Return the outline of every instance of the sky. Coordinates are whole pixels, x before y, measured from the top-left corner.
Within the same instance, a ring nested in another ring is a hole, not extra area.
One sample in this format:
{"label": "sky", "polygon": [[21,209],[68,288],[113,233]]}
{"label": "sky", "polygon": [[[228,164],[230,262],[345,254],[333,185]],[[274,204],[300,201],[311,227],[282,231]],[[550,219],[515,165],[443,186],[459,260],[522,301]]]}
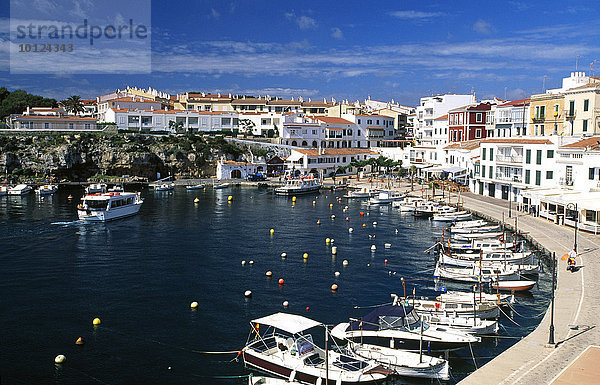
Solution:
{"label": "sky", "polygon": [[[369,98],[415,106],[423,96],[447,93],[474,93],[480,100],[494,97],[516,99],[561,86],[561,79],[576,70],[600,74],[600,4],[593,1],[414,1],[249,1],[162,1],[138,0],[135,8],[128,0],[109,5],[91,0],[4,0],[0,5],[0,85],[60,99],[73,95],[90,98],[127,86],[150,87],[173,94],[197,91],[313,99],[362,100]],[[10,32],[11,22],[26,17],[52,21],[65,14],[72,23],[98,14],[97,4],[104,4],[103,17],[126,21],[129,15],[147,17],[146,26],[150,27],[152,37],[130,48],[121,46],[111,50],[109,40],[76,50],[81,69],[74,71],[51,55],[32,62],[29,73],[17,73],[10,51],[17,45]]]}

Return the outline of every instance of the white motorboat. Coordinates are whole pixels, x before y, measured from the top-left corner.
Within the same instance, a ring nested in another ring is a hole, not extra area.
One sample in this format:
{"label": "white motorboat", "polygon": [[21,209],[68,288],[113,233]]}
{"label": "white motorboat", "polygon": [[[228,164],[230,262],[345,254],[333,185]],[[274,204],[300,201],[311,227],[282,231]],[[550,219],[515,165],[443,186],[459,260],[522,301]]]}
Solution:
{"label": "white motorboat", "polygon": [[283,313],[277,313],[251,321],[251,331],[246,345],[242,350],[242,355],[245,365],[284,379],[312,384],[328,382],[332,384],[336,383],[351,384],[372,383],[383,380],[394,372],[374,361],[353,356],[336,351],[322,349],[313,342],[312,335],[307,333],[309,329],[325,326],[318,322],[299,315]]}
{"label": "white motorboat", "polygon": [[454,212],[437,213],[433,215],[433,220],[436,221],[448,222],[459,221],[471,220],[472,216],[470,212],[466,211],[457,211]]}
{"label": "white motorboat", "polygon": [[423,322],[411,306],[390,305],[377,306],[373,311],[360,319],[338,324],[331,332],[332,336],[339,339],[346,339],[356,342],[364,343],[404,350],[419,351],[421,347],[427,346],[429,350],[434,351],[454,350],[466,346],[471,343],[480,342],[480,338],[461,332],[442,327],[433,326]]}
{"label": "white motorboat", "polygon": [[426,313],[440,317],[460,317],[467,318],[478,317],[484,319],[496,319],[499,315],[498,307],[495,303],[489,302],[479,302],[474,306],[472,297],[470,303],[453,302],[443,301],[437,299],[417,298],[399,298],[397,303],[412,306],[419,315]]}
{"label": "white motorboat", "polygon": [[438,262],[434,272],[434,278],[447,279],[457,281],[475,283],[479,282],[488,283],[494,281],[509,281],[522,280],[522,277],[535,276],[539,273],[539,265],[526,265],[492,264],[480,267],[476,264],[468,268],[449,267]]}
{"label": "white motorboat", "polygon": [[30,193],[32,189],[31,188],[31,187],[25,184],[20,184],[8,189],[8,195],[13,195],[22,196]]}
{"label": "white motorboat", "polygon": [[456,234],[482,233],[496,232],[500,231],[500,225],[487,225],[483,226],[464,227],[466,228],[460,227],[456,227],[454,226],[450,227],[450,232]]}
{"label": "white motorboat", "polygon": [[398,207],[400,212],[410,212],[414,211],[416,207],[424,203],[426,201],[422,198],[406,196],[405,198],[392,202],[392,207]]}
{"label": "white motorboat", "polygon": [[484,266],[491,263],[526,264],[533,264],[533,253],[529,252],[521,252],[503,251],[505,252],[479,253],[451,253],[453,254],[440,253],[438,257],[439,262],[443,264],[459,267],[470,267],[481,262]]}
{"label": "white motorboat", "polygon": [[156,185],[154,188],[154,190],[158,192],[165,191],[171,191],[174,189],[175,185],[174,183],[162,183],[164,184]]}
{"label": "white motorboat", "polygon": [[88,194],[103,193],[107,192],[107,185],[103,183],[98,183],[94,184],[95,183],[91,184],[85,188],[85,193]]}
{"label": "white motorboat", "polygon": [[379,191],[379,193],[372,197],[368,200],[368,204],[373,205],[390,204],[396,200],[402,199],[402,194],[392,190],[387,190],[383,191]]}
{"label": "white motorboat", "polygon": [[103,222],[118,219],[137,214],[142,205],[143,201],[140,197],[139,193],[124,193],[113,192],[109,193],[85,195],[82,199],[82,203],[78,207],[78,216],[80,220],[92,222]]}
{"label": "white motorboat", "polygon": [[344,198],[353,199],[359,199],[368,198],[373,196],[378,193],[379,190],[373,190],[367,187],[364,187],[358,190],[349,190],[345,196],[344,194]]}
{"label": "white motorboat", "polygon": [[0,196],[7,195],[10,188],[8,185],[0,185]]}
{"label": "white motorboat", "polygon": [[487,221],[483,220],[471,220],[469,221],[465,221],[458,223],[456,223],[452,224],[452,228],[469,228],[485,226],[489,224]]}
{"label": "white motorboat", "polygon": [[205,185],[203,184],[199,184],[195,185],[188,185],[186,186],[186,190],[200,190],[205,188]]}
{"label": "white motorboat", "polygon": [[492,288],[497,289],[503,291],[508,291],[512,292],[517,291],[525,291],[529,290],[533,288],[537,282],[529,280],[518,280],[514,281],[498,281],[492,283]]}
{"label": "white motorboat", "polygon": [[213,185],[213,189],[224,189],[230,187],[230,184],[228,183],[221,183]]}
{"label": "white motorboat", "polygon": [[114,186],[109,187],[107,191],[110,192],[124,192],[124,187],[121,185],[112,185]]}
{"label": "white motorboat", "polygon": [[454,239],[460,240],[483,239],[498,239],[498,238],[503,236],[503,232],[499,231],[494,231],[496,232],[478,233],[471,233],[453,234]]}
{"label": "white motorboat", "polygon": [[501,306],[506,306],[515,302],[514,295],[508,294],[490,294],[483,292],[471,292],[451,291],[447,291],[437,296],[436,299],[440,301],[458,303],[462,303],[485,302],[489,302]]}
{"label": "white motorboat", "polygon": [[456,242],[450,242],[447,247],[451,252],[466,253],[493,252],[514,251],[516,245],[512,242],[503,242],[498,239],[485,239],[481,240],[473,239],[462,243]]}
{"label": "white motorboat", "polygon": [[478,316],[476,317],[457,317],[443,314],[420,312],[419,314],[424,321],[431,325],[444,326],[464,332],[468,334],[477,335],[486,335],[497,334],[499,328],[498,321],[489,319],[484,319]]}
{"label": "white motorboat", "polygon": [[48,185],[44,185],[40,186],[35,190],[36,194],[41,195],[49,195],[54,194],[57,190],[58,192],[58,185],[54,185],[50,184]]}
{"label": "white motorboat", "polygon": [[286,177],[284,185],[274,189],[275,194],[278,195],[289,196],[306,194],[318,192],[322,186],[321,182],[311,174],[311,175],[299,177]]}
{"label": "white motorboat", "polygon": [[419,353],[379,346],[370,344],[355,343],[349,342],[348,349],[353,354],[361,358],[373,360],[391,369],[398,375],[407,377],[426,378],[430,378],[444,380],[449,380],[449,364],[447,360]]}

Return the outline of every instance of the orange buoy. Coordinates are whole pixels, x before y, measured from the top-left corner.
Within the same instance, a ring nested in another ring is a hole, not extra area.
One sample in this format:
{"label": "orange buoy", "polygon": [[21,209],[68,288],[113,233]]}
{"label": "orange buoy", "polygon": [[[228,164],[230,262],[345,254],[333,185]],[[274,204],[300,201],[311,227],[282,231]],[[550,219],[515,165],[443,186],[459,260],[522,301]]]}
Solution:
{"label": "orange buoy", "polygon": [[78,345],[84,345],[85,343],[84,339],[81,337],[80,337],[76,340],[75,344]]}
{"label": "orange buoy", "polygon": [[364,216],[364,212],[361,211],[360,214],[361,217]]}
{"label": "orange buoy", "polygon": [[285,281],[284,280],[283,278],[280,278],[278,282],[280,284],[278,285],[283,285]]}
{"label": "orange buoy", "polygon": [[364,229],[366,226],[366,225],[364,222],[362,226]]}
{"label": "orange buoy", "polygon": [[305,309],[307,312],[311,309],[307,306]]}
{"label": "orange buoy", "polygon": [[332,284],[331,286],[331,290],[333,291],[337,291],[338,289],[338,285],[336,284]]}

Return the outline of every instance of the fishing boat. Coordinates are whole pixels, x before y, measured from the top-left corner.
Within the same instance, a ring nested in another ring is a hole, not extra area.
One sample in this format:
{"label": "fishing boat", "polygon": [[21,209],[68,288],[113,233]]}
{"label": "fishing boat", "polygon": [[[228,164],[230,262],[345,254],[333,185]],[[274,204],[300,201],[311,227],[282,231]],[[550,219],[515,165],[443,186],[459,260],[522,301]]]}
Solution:
{"label": "fishing boat", "polygon": [[471,302],[450,302],[441,300],[424,298],[399,298],[397,303],[412,306],[419,315],[426,314],[435,315],[439,317],[460,317],[467,318],[478,317],[482,319],[496,319],[499,315],[498,307],[495,303],[489,302],[478,302],[474,307],[473,297],[471,297]]}
{"label": "fishing boat", "polygon": [[448,222],[459,221],[470,220],[472,217],[471,213],[467,211],[455,211],[457,212],[452,212],[440,213],[434,214],[432,219],[435,221]]}
{"label": "fishing boat", "polygon": [[305,194],[314,193],[318,192],[322,186],[321,182],[311,174],[311,175],[299,177],[286,177],[284,186],[277,187],[274,191],[276,195],[288,196]]}
{"label": "fishing boat", "polygon": [[524,277],[538,276],[539,272],[539,265],[524,265],[492,264],[480,267],[476,264],[469,268],[461,268],[444,265],[438,262],[434,272],[434,278],[439,279],[445,279],[463,282],[478,283],[476,282],[488,283],[495,281],[511,281],[520,280]]}
{"label": "fishing boat", "polygon": [[533,252],[519,252],[505,251],[503,252],[481,253],[477,254],[471,253],[451,253],[453,254],[440,253],[438,257],[439,262],[445,265],[460,267],[470,267],[481,262],[483,266],[492,263],[524,264],[533,264]]}
{"label": "fishing boat", "polygon": [[492,294],[477,291],[473,292],[451,291],[443,292],[435,298],[440,301],[459,303],[463,303],[486,302],[494,304],[501,307],[505,307],[515,302],[515,297],[511,294],[504,294],[500,293]]}
{"label": "fishing boat", "polygon": [[54,185],[50,184],[48,185],[44,185],[40,186],[35,190],[36,194],[41,195],[49,195],[54,194],[57,190],[58,192],[58,185]]}
{"label": "fishing boat", "polygon": [[398,192],[391,190],[385,190],[383,191],[379,191],[379,193],[369,199],[368,202],[369,205],[375,205],[390,204],[396,200],[402,199],[403,195]]}
{"label": "fishing boat", "polygon": [[500,231],[500,225],[487,225],[485,226],[478,226],[468,227],[462,228],[464,227],[456,227],[454,226],[450,227],[450,232],[456,234],[484,233],[496,232]]}
{"label": "fishing boat", "polygon": [[97,183],[95,184],[93,183],[91,184],[85,188],[85,193],[88,194],[103,193],[107,192],[107,185],[103,183]]}
{"label": "fishing boat", "polygon": [[205,188],[205,184],[199,184],[195,185],[186,185],[186,190],[200,190]]}
{"label": "fishing boat", "polygon": [[373,196],[378,193],[378,190],[373,190],[367,187],[364,187],[358,190],[349,190],[345,196],[344,194],[344,198],[353,199],[359,199],[368,198]]}
{"label": "fishing boat", "polygon": [[79,219],[90,222],[104,222],[131,216],[137,214],[142,205],[143,201],[140,197],[139,193],[126,193],[113,192],[109,193],[101,193],[86,195],[82,198],[82,203],[77,207]]}
{"label": "fishing boat", "polygon": [[517,291],[526,291],[532,289],[535,285],[537,281],[525,280],[518,280],[514,281],[497,281],[492,283],[492,288],[497,289],[503,291],[508,291],[512,292]]}
{"label": "fishing boat", "polygon": [[162,183],[164,184],[156,185],[154,188],[155,191],[159,192],[166,191],[170,191],[174,190],[175,184],[173,183]]}
{"label": "fishing boat", "polygon": [[490,319],[484,319],[480,317],[458,317],[447,315],[424,312],[420,312],[419,314],[424,321],[431,325],[447,327],[469,334],[476,335],[488,335],[497,334],[499,329],[498,321]]}
{"label": "fishing boat", "polygon": [[459,349],[471,343],[480,342],[480,338],[468,334],[442,327],[432,326],[422,321],[412,306],[402,306],[390,304],[376,307],[372,312],[359,319],[352,319],[348,322],[338,324],[331,330],[331,335],[339,339],[346,339],[357,342],[411,351],[419,351],[421,347],[427,346],[429,351],[439,351]]}
{"label": "fishing boat", "polygon": [[449,364],[447,360],[423,354],[385,347],[376,345],[349,342],[347,348],[352,354],[364,359],[368,359],[373,360],[392,370],[399,376],[421,378],[428,378],[444,380],[449,380]]}
{"label": "fishing boat", "polygon": [[255,368],[263,372],[292,381],[296,381],[307,384],[325,383],[356,384],[373,384],[384,380],[393,372],[375,361],[318,347],[313,341],[312,335],[308,333],[309,329],[325,326],[321,323],[303,316],[285,313],[276,313],[268,316],[252,320],[251,329],[246,346],[241,351],[245,365]]}
{"label": "fishing boat", "polygon": [[31,187],[25,184],[20,184],[8,189],[8,195],[14,195],[21,196],[29,194],[32,190]]}

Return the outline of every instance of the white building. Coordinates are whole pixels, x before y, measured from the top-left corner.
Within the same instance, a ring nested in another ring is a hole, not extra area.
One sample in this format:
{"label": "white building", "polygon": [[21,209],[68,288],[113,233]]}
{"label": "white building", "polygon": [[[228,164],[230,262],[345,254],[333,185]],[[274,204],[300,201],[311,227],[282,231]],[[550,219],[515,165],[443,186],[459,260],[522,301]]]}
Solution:
{"label": "white building", "polygon": [[493,137],[510,137],[524,135],[528,132],[530,103],[529,98],[507,102],[496,106],[495,107],[495,124]]}
{"label": "white building", "polygon": [[111,109],[105,111],[105,122],[114,122],[120,130],[129,130],[155,132],[167,132],[171,133],[182,132],[211,132],[238,129],[238,114],[233,112],[168,110],[134,109]]}
{"label": "white building", "polygon": [[267,167],[265,161],[252,162],[254,163],[232,161],[222,160],[217,161],[216,179],[246,179],[249,174],[255,174],[259,173],[266,174]]}
{"label": "white building", "polygon": [[162,103],[160,102],[135,96],[130,97],[122,97],[98,102],[98,117],[100,122],[112,122],[106,114],[109,109],[123,109],[156,110],[161,110]]}
{"label": "white building", "polygon": [[[360,161],[367,160],[373,157],[378,157],[379,154],[368,149],[348,148],[328,148],[326,149],[293,149],[290,155],[285,162],[286,170],[298,174],[303,175],[312,174],[319,177],[328,177],[334,174],[341,167],[347,166],[353,161]],[[345,173],[353,173],[357,171],[355,168],[348,168]]]}
{"label": "white building", "polygon": [[356,147],[364,148],[365,147],[380,147],[383,141],[397,139],[396,131],[394,124],[394,118],[380,115],[356,115],[354,119],[357,129],[356,134],[357,138]]}
{"label": "white building", "polygon": [[[439,95],[428,97],[424,97],[420,99],[420,104],[416,107],[413,131],[414,137],[418,142],[424,137],[432,137],[434,119],[446,114],[452,109],[463,106],[475,103],[475,95],[459,95],[447,94],[445,95]],[[424,131],[430,131],[427,133]]]}
{"label": "white building", "polygon": [[453,171],[449,177],[465,185],[472,185],[472,179],[475,174],[475,170],[479,167],[480,157],[480,146],[481,140],[470,140],[472,141],[456,142],[451,144],[443,148],[444,154],[444,164],[447,169],[452,169]]}

